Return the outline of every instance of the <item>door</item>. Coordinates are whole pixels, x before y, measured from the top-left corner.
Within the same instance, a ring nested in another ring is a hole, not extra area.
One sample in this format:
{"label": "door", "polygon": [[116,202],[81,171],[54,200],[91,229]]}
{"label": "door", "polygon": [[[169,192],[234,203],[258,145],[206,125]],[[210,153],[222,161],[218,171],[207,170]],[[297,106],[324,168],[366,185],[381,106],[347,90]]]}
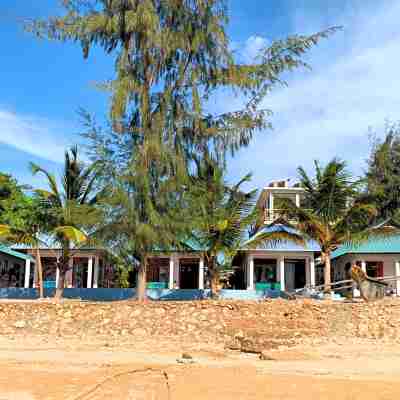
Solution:
{"label": "door", "polygon": [[198,289],[199,285],[199,260],[195,259],[185,259],[180,261],[180,283],[179,285],[180,289]]}

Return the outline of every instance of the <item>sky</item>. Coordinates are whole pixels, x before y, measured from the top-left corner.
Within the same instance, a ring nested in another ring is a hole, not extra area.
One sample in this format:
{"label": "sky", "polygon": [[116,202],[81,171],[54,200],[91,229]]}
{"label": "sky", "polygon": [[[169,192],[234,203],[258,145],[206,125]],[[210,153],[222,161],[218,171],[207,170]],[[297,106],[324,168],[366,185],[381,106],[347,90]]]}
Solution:
{"label": "sky", "polygon": [[[297,167],[301,165],[311,172],[314,159],[324,163],[336,156],[346,160],[355,175],[363,174],[370,148],[369,127],[382,136],[385,120],[397,121],[400,117],[400,81],[398,74],[400,59],[400,29],[398,25],[400,14],[400,1],[396,0],[250,0],[228,0],[230,19],[228,31],[232,44],[244,59],[251,59],[261,47],[292,34],[309,34],[323,30],[331,26],[340,25],[343,29],[313,48],[305,58],[313,70],[297,70],[287,76],[288,86],[275,89],[263,102],[263,107],[273,110],[271,121],[273,129],[257,133],[251,144],[229,160],[228,179],[233,182],[249,172],[253,173],[252,186],[260,188],[275,179],[290,178],[295,181]],[[43,185],[39,177],[32,177],[28,167],[30,160],[57,173],[61,170],[64,150],[68,146],[81,141],[79,133],[82,129],[77,111],[82,107],[103,119],[110,103],[107,94],[98,91],[93,83],[113,77],[113,61],[98,50],[87,60],[83,60],[81,50],[78,45],[39,40],[23,30],[21,21],[26,18],[43,18],[60,13],[59,0],[44,0],[36,1],[14,0],[0,2],[0,20],[2,43],[0,86],[0,171],[11,173],[23,183]],[[222,110],[240,106],[240,99],[233,99],[231,95],[220,94],[213,105]]]}

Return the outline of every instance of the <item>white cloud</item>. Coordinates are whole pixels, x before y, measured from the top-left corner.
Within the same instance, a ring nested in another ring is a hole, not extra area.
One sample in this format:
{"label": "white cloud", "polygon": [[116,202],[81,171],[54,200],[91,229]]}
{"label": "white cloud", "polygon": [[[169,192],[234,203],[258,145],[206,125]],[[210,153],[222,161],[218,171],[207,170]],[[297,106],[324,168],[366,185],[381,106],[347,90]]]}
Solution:
{"label": "white cloud", "polygon": [[[400,119],[400,90],[399,67],[400,63],[398,17],[400,13],[400,1],[375,3],[376,9],[367,8],[361,18],[350,15],[338,15],[337,21],[331,20],[332,24],[344,24],[344,29],[313,50],[308,60],[314,69],[310,72],[295,72],[289,83],[289,87],[277,90],[265,99],[264,106],[274,111],[273,124],[275,128],[272,133],[259,134],[249,148],[242,151],[238,158],[231,163],[234,174],[242,174],[251,168],[254,172],[254,184],[261,186],[266,184],[269,179],[296,175],[296,168],[300,165],[310,167],[314,158],[324,162],[335,156],[348,160],[351,168],[356,173],[360,173],[364,167],[369,150],[368,127],[381,128],[386,118],[394,120]],[[320,24],[316,22],[314,32],[321,29]],[[312,20],[306,19],[308,26],[312,25]]]}
{"label": "white cloud", "polygon": [[243,58],[245,62],[253,62],[259,53],[261,49],[265,48],[268,44],[269,43],[267,39],[263,37],[259,36],[250,36],[246,41],[241,49],[241,55]]}
{"label": "white cloud", "polygon": [[22,115],[0,108],[0,143],[6,144],[24,152],[29,153],[38,157],[52,161],[59,162],[63,160],[63,154],[66,146],[70,144],[70,140],[65,134],[66,127],[61,124],[56,123],[43,118]]}

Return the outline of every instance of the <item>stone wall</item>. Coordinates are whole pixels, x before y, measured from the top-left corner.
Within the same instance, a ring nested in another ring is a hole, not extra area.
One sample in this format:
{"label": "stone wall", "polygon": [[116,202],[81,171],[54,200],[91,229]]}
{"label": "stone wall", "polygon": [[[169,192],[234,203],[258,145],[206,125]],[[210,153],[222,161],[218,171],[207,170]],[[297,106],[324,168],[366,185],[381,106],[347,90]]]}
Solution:
{"label": "stone wall", "polygon": [[336,302],[303,300],[291,301],[277,299],[260,302],[232,301],[154,302],[143,304],[132,301],[109,303],[91,303],[72,301],[67,301],[59,305],[43,302],[10,302],[0,303],[0,331],[3,336],[27,335],[34,336],[52,335],[56,337],[83,337],[87,338],[103,336],[135,341],[146,338],[179,339],[202,343],[218,343],[230,348],[257,352],[282,345],[291,346],[306,339],[329,340],[334,337],[351,338],[366,338],[393,341],[399,341],[400,323],[400,300],[393,299],[369,304],[363,303],[351,303],[345,304]]}

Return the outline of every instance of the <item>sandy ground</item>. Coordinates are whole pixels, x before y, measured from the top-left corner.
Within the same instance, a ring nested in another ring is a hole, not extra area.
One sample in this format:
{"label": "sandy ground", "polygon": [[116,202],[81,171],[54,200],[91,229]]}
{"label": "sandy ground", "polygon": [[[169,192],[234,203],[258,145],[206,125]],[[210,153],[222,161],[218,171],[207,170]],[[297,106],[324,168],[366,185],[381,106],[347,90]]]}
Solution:
{"label": "sandy ground", "polygon": [[[23,337],[12,338],[0,337],[0,400],[64,399],[71,400],[88,400],[113,399],[117,400],[200,399],[321,399],[362,400],[393,399],[400,397],[400,345],[386,345],[371,341],[362,341],[350,343],[336,341],[328,345],[304,344],[295,348],[270,351],[272,360],[262,361],[254,354],[246,354],[210,347],[206,344],[193,346],[189,343],[152,342],[151,338],[145,342],[129,343],[100,341],[84,343],[73,339],[54,340]],[[189,352],[195,362],[187,364],[177,362],[183,351]]]}

